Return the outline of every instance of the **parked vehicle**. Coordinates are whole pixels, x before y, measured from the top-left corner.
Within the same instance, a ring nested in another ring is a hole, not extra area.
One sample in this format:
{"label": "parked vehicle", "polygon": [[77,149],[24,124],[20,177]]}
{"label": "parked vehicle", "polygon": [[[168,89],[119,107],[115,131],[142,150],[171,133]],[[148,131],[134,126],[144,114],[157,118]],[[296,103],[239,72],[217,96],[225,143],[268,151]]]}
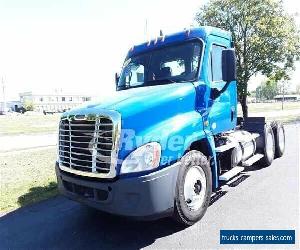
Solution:
{"label": "parked vehicle", "polygon": [[64,113],[60,122],[58,158],[56,164],[56,171],[60,193],[70,198],[109,213],[145,219],[171,215],[182,224],[191,225],[201,219],[209,205],[212,192],[216,191],[222,183],[228,181],[243,171],[244,167],[254,165],[269,166],[274,158],[282,156],[285,146],[285,133],[282,124],[275,122],[267,124],[264,117],[237,118],[236,58],[230,33],[213,27],[201,27],[161,37],[131,48],[125,60],[120,77],[116,75],[116,95],[106,102],[90,104],[73,109]]}

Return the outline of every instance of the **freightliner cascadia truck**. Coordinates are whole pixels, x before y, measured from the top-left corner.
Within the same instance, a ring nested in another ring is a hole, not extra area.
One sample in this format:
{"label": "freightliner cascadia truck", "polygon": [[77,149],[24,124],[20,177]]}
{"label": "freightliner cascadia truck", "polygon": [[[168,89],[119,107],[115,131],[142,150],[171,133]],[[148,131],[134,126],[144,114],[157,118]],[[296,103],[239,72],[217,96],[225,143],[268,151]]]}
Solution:
{"label": "freightliner cascadia truck", "polygon": [[59,126],[58,158],[56,164],[56,173],[60,192],[69,198],[108,213],[134,218],[149,219],[171,216],[181,223],[191,225],[201,219],[209,205],[211,197],[223,184],[237,177],[245,168],[252,165],[269,166],[275,158],[282,156],[285,146],[285,136],[284,127],[278,122],[267,123],[264,117],[251,117],[243,119],[237,116],[236,58],[230,33],[214,27],[199,27],[168,35],[162,36],[131,48],[126,57],[120,75],[116,74],[116,94],[105,101],[98,103],[89,103],[66,112],[62,115]]}

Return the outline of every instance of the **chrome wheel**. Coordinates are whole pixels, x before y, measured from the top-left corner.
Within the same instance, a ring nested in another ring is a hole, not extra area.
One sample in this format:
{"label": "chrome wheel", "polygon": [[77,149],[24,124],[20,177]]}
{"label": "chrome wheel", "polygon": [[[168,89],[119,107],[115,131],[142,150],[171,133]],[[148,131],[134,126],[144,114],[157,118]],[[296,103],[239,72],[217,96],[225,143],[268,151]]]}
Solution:
{"label": "chrome wheel", "polygon": [[205,199],[206,187],[206,177],[204,172],[202,168],[198,166],[194,166],[190,168],[186,174],[184,184],[184,196],[185,202],[188,208],[193,211],[198,210],[203,204]]}

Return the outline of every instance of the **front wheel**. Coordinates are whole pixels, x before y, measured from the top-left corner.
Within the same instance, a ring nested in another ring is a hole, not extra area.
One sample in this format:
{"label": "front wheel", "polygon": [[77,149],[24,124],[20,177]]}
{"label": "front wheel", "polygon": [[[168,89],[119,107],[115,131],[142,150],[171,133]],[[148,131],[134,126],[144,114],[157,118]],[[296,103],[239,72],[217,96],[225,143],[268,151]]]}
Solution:
{"label": "front wheel", "polygon": [[175,205],[174,218],[179,222],[185,225],[189,226],[193,224],[201,219],[205,213],[209,205],[212,189],[212,180],[210,166],[209,162],[206,157],[200,152],[194,150],[189,152],[182,158],[177,180],[176,190]]}

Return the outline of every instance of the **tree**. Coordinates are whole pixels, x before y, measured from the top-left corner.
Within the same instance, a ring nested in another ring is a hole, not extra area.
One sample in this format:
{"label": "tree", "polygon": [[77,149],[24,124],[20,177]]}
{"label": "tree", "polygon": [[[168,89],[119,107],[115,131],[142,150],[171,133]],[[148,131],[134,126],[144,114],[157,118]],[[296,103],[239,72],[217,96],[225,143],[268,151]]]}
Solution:
{"label": "tree", "polygon": [[258,99],[262,99],[271,100],[278,94],[278,90],[277,83],[276,81],[272,79],[268,79],[267,81],[262,83],[261,86],[257,87],[256,90],[256,98]]}
{"label": "tree", "polygon": [[283,95],[290,93],[289,88],[290,90],[290,82],[285,80],[281,81],[277,83],[278,94]]}
{"label": "tree", "polygon": [[31,100],[25,100],[24,105],[25,110],[28,111],[33,111],[34,109],[33,101]]}
{"label": "tree", "polygon": [[241,0],[212,0],[198,10],[200,11],[195,15],[195,19],[199,25],[207,25],[222,28],[231,32],[237,55],[237,70],[238,92],[238,97],[242,107],[244,117],[248,116],[247,98],[248,92],[248,82],[251,77],[258,73],[268,76],[273,76],[277,81],[281,79],[288,79],[289,72],[294,69],[294,61],[299,59],[300,51],[300,40],[299,31],[295,23],[294,17],[286,13],[283,7],[282,1],[276,0],[253,0],[249,1]]}

